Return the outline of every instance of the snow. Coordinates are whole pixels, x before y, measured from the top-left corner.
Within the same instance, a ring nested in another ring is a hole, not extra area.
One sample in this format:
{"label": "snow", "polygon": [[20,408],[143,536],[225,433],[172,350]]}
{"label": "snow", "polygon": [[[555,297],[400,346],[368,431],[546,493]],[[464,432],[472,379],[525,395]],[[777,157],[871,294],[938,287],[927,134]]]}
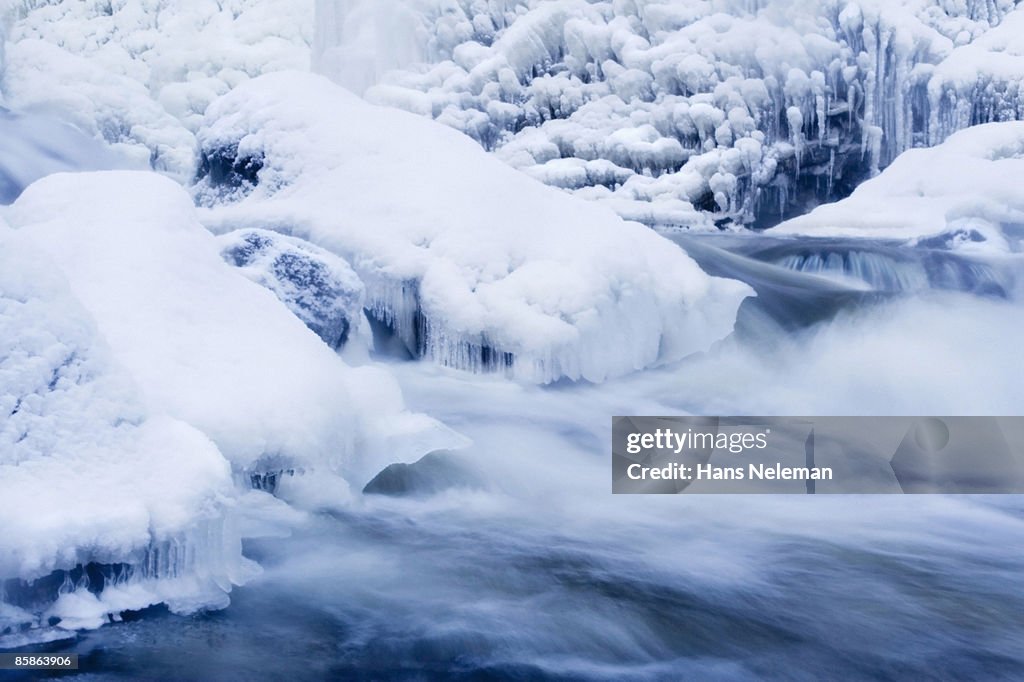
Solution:
{"label": "snow", "polygon": [[[270,292],[251,282],[219,257],[219,243],[200,226],[187,193],[168,179],[152,173],[106,172],[53,175],[32,185],[12,207],[7,218],[52,258],[70,281],[74,293],[92,315],[116,357],[132,374],[149,408],[195,425],[213,440],[237,470],[259,467],[261,459],[283,460],[299,466],[358,472],[360,459],[370,460],[382,445],[374,431],[363,426],[371,420],[392,419],[398,431],[406,418],[398,389],[382,370],[349,368]],[[444,429],[435,424],[442,442]]]}
{"label": "snow", "polygon": [[1024,175],[1024,122],[1006,122],[976,126],[957,133],[936,148],[908,150],[879,176],[863,184],[846,200],[823,206],[808,214],[786,222],[770,231],[774,234],[832,237],[836,236],[915,240],[947,234],[951,246],[1004,250],[1015,247],[1024,221],[1024,196],[1021,192],[1021,179]]}
{"label": "snow", "polygon": [[[0,577],[37,578],[57,569],[91,561],[128,561],[159,543],[176,542],[189,546],[203,567],[182,563],[181,577],[191,584],[178,586],[177,600],[206,604],[211,581],[226,589],[245,578],[246,568],[238,548],[223,533],[232,490],[230,467],[215,445],[203,433],[182,421],[148,410],[132,377],[117,361],[88,311],[78,302],[56,264],[24,234],[13,231],[0,220],[0,415],[0,526]],[[6,607],[0,611],[0,628],[28,621],[28,613]],[[124,608],[140,608],[155,602],[145,597]],[[210,529],[205,538],[196,537],[198,528]]]}
{"label": "snow", "polygon": [[313,28],[313,3],[290,0],[190,0],[186,4],[169,0],[71,0],[64,2],[35,1],[9,4],[11,17],[2,87],[7,106],[20,110],[45,108],[91,135],[115,145],[135,159],[184,182],[195,170],[195,132],[209,103],[239,83],[267,71],[308,68]]}
{"label": "snow", "polygon": [[[201,227],[188,194],[171,180],[151,172],[112,171],[53,175],[33,183],[5,213],[0,226],[0,415],[0,526],[0,577],[30,581],[64,570],[65,583],[51,603],[32,604],[30,609],[3,606],[0,628],[42,627],[49,617],[61,618],[61,628],[98,627],[109,614],[163,602],[179,613],[224,606],[232,585],[245,582],[257,569],[240,554],[248,510],[263,503],[239,495],[236,479],[267,468],[288,466],[300,476],[332,481],[329,493],[340,501],[392,461],[413,461],[433,450],[464,446],[467,441],[428,416],[406,412],[397,384],[383,368],[350,368],[273,294],[221,259],[220,250],[239,234],[218,240]],[[348,294],[359,292],[359,282],[340,260],[296,240],[272,234],[275,250],[258,252],[258,257],[305,256],[301,265],[326,264]],[[106,584],[98,595],[65,572],[92,563],[106,568]],[[286,281],[269,281],[282,294]],[[303,485],[292,495],[301,506]]]}
{"label": "snow", "polygon": [[[709,229],[722,224],[767,227],[823,202],[840,199],[907,149],[938,144],[956,131],[980,123],[1022,119],[1020,46],[1024,9],[1012,0],[827,0],[728,0],[619,2],[610,0],[315,0],[197,0],[190,3],[77,0],[73,2],[12,3],[3,90],[6,105],[20,109],[44,107],[141,163],[187,183],[197,166],[195,134],[210,103],[248,79],[274,71],[312,67],[373,101],[407,109],[465,132],[512,165],[553,186],[605,204],[624,217],[654,225]],[[570,170],[556,161],[614,162],[615,173]]]}
{"label": "snow", "polygon": [[[979,123],[1024,119],[1024,102],[1020,95],[1024,9],[1012,0],[900,0],[763,0],[643,1],[520,0],[488,3],[465,0],[394,0],[389,6],[402,15],[404,55],[395,56],[393,42],[352,38],[352,26],[367,26],[376,0],[318,0],[314,65],[318,70],[366,94],[367,99],[426,115],[464,132],[514,166],[547,183],[607,204],[622,215],[656,225],[709,229],[713,221],[765,226],[816,204],[841,197],[910,148],[937,144],[956,131]],[[613,177],[584,175],[567,161],[611,161],[626,172]],[[737,170],[734,150],[743,150],[744,165]],[[715,175],[737,182],[711,184]]]}
{"label": "snow", "polygon": [[258,184],[239,202],[230,187],[223,204],[216,201],[217,184],[205,177],[196,192],[214,205],[201,218],[217,234],[248,226],[278,230],[306,239],[347,259],[367,285],[367,307],[382,322],[391,326],[415,354],[464,369],[501,369],[530,381],[547,382],[562,378],[598,381],[700,351],[731,332],[739,302],[751,292],[743,284],[707,277],[683,252],[643,226],[622,221],[606,209],[573,199],[511,170],[456,132],[408,113],[371,106],[319,76],[284,72],[253,79],[212,104],[199,137],[204,155],[235,149],[239,158],[259,159]]}

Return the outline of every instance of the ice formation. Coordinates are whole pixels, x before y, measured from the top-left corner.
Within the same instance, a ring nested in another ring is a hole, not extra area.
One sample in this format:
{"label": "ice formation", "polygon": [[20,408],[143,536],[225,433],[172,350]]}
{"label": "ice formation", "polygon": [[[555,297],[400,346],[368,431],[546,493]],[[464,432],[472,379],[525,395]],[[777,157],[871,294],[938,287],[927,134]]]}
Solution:
{"label": "ice formation", "polygon": [[204,178],[199,184],[200,195],[215,206],[203,215],[204,223],[218,234],[247,226],[284,231],[331,250],[351,263],[367,286],[367,311],[397,334],[413,353],[449,366],[475,370],[500,369],[532,381],[549,382],[563,377],[599,381],[704,349],[731,331],[739,303],[750,292],[743,284],[707,277],[684,253],[641,225],[623,222],[607,209],[575,200],[515,172],[457,132],[405,112],[370,105],[319,76],[296,72],[267,75],[242,85],[210,106],[199,138],[204,156],[228,150],[258,165],[257,184],[240,202],[230,187],[224,204],[216,201],[217,185]]}
{"label": "ice formation", "polygon": [[132,158],[183,181],[193,174],[195,163],[195,131],[208,104],[239,83],[265,72],[281,69],[308,68],[313,18],[313,3],[295,0],[147,0],[140,2],[125,0],[26,0],[22,2],[0,2],[0,13],[6,9],[10,24],[2,89],[7,106],[17,109],[47,109],[86,132],[102,139]]}
{"label": "ice formation", "polygon": [[[0,638],[26,626],[38,627],[50,617],[71,618],[63,626],[77,628],[69,602],[94,597],[87,592],[73,596],[76,585],[66,586],[46,604],[20,593],[21,581],[36,581],[55,571],[93,562],[124,564],[115,611],[142,608],[169,598],[175,608],[188,610],[222,601],[231,584],[243,581],[250,572],[228,518],[232,489],[230,467],[217,448],[200,430],[147,407],[130,374],[120,365],[90,315],[73,294],[58,266],[27,237],[0,223],[0,501]],[[155,585],[157,570],[146,571],[144,558],[172,545],[189,556],[173,563],[177,583]]]}
{"label": "ice formation", "polygon": [[773,229],[770,233],[825,237],[865,237],[914,241],[923,245],[975,250],[1018,251],[1024,232],[1024,197],[1021,190],[1024,176],[1024,122],[1016,121],[975,126],[954,134],[938,147],[907,151],[879,176],[863,184],[846,200],[820,207],[808,214],[788,221]]}
{"label": "ice formation", "polygon": [[[500,0],[407,0],[401,4],[407,16],[416,16],[418,64],[385,53],[373,62],[353,37],[353,26],[367,26],[374,0],[318,0],[316,64],[324,73],[379,81],[365,93],[367,98],[429,116],[468,134],[514,166],[547,183],[608,204],[623,216],[656,225],[710,226],[711,222],[766,226],[847,193],[909,148],[937,144],[954,132],[970,125],[1023,118],[1024,12],[1015,0],[826,0],[700,0]],[[355,77],[370,62],[376,71]],[[382,65],[396,67],[381,77]]]}
{"label": "ice formation", "polygon": [[238,267],[247,278],[271,290],[292,312],[333,349],[340,349],[347,341],[351,331],[359,325],[365,288],[351,267],[343,259],[301,240],[263,230],[242,230],[219,237],[222,248],[221,255],[227,262]]}

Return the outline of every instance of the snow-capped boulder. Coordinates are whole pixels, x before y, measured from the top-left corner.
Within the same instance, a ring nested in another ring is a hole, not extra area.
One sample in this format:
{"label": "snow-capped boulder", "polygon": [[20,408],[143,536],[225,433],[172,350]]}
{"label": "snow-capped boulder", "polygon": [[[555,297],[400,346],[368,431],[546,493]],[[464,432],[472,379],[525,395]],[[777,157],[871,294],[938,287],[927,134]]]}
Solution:
{"label": "snow-capped boulder", "polygon": [[241,230],[220,236],[221,255],[229,263],[239,268],[246,277],[271,291],[316,334],[333,349],[340,349],[347,341],[351,331],[359,325],[365,288],[351,267],[341,258],[301,240],[264,230]]}
{"label": "snow-capped boulder", "polygon": [[[205,155],[232,148],[249,158],[262,158],[257,184],[242,201],[227,201],[201,213],[204,223],[218,234],[251,227],[286,231],[335,252],[351,263],[367,286],[367,307],[377,320],[393,329],[416,354],[450,366],[476,370],[501,369],[530,380],[546,382],[564,378],[599,381],[703,350],[732,330],[738,305],[751,291],[737,282],[708,277],[678,248],[641,225],[621,221],[612,212],[541,185],[490,156],[461,134],[410,113],[369,105],[324,78],[299,72],[267,75],[243,85],[211,105],[198,138]],[[200,181],[200,192],[210,199],[211,185]]]}
{"label": "snow-capped boulder", "polygon": [[[145,607],[165,600],[181,610],[221,604],[232,583],[242,582],[252,572],[227,519],[233,491],[230,466],[213,442],[198,429],[148,406],[136,382],[121,363],[58,266],[28,235],[10,229],[0,221],[0,527],[0,632],[44,625],[46,615],[65,619],[64,628],[97,624],[74,621],[68,594],[60,605],[31,599],[16,607],[18,581],[31,582],[56,571],[90,563],[119,563],[128,567],[118,588],[100,598],[84,589],[78,598],[92,616]],[[145,570],[145,556],[160,556],[165,563],[171,546],[182,552],[173,562],[173,574]],[[175,577],[175,584],[158,583],[158,577]],[[61,593],[74,592],[74,584]]]}
{"label": "snow-capped boulder", "polygon": [[457,440],[448,430],[429,419],[405,413],[397,384],[382,370],[349,367],[269,291],[248,280],[220,257],[221,244],[200,225],[188,194],[172,181],[151,172],[107,172],[53,175],[30,186],[9,211],[8,221],[54,261],[119,361],[132,376],[149,410],[182,420],[206,433],[238,470],[260,470],[261,466],[286,464],[359,478],[396,459],[412,459]]}

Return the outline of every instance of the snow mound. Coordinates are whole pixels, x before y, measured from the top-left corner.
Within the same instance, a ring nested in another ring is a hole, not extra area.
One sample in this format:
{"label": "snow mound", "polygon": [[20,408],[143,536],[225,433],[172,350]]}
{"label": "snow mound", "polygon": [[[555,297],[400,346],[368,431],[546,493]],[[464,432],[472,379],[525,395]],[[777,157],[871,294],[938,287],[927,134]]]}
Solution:
{"label": "snow mound", "polygon": [[901,155],[882,175],[863,184],[847,200],[820,207],[809,214],[786,222],[770,231],[775,234],[833,237],[859,237],[916,240],[947,247],[1008,249],[1024,236],[1024,195],[1021,191],[1021,180],[1024,176],[1024,122],[1007,122],[976,126],[955,134],[938,147],[910,150]]}
{"label": "snow mound", "polygon": [[381,370],[349,368],[270,292],[248,280],[219,257],[220,245],[198,222],[190,196],[175,183],[156,174],[138,171],[52,175],[30,186],[9,211],[9,220],[57,264],[120,362],[133,377],[149,410],[185,421],[205,433],[238,470],[250,471],[283,464],[362,477],[383,461],[416,457],[452,443],[452,433],[432,420],[406,413],[396,383]]}
{"label": "snow mound", "polygon": [[359,325],[364,297],[364,286],[350,266],[341,258],[301,240],[262,230],[242,230],[219,237],[222,248],[221,255],[227,262],[238,267],[247,278],[270,290],[315,333],[334,350],[340,349],[346,342],[351,331]]}
{"label": "snow mound", "polygon": [[[756,0],[513,0],[502,2],[467,0],[392,0],[387,21],[378,0],[318,0],[314,68],[365,93],[367,98],[436,119],[471,136],[511,164],[552,185],[606,203],[623,216],[659,225],[707,228],[714,222],[765,227],[844,195],[911,147],[937,144],[957,130],[980,123],[1024,119],[1021,55],[1024,11],[1015,0]],[[404,37],[400,51],[386,37],[395,30]],[[588,164],[604,162],[602,172]]]}
{"label": "snow mound", "polygon": [[130,594],[122,594],[119,610],[141,608],[163,600],[154,596],[156,574],[144,585],[142,558],[160,546],[174,545],[182,548],[175,586],[160,583],[158,590],[183,610],[219,603],[233,584],[245,581],[251,567],[242,559],[239,538],[231,536],[227,515],[233,495],[230,467],[215,445],[200,431],[182,422],[148,410],[129,374],[115,360],[87,310],[76,299],[55,263],[25,237],[0,222],[0,527],[0,629],[41,626],[41,615],[31,607],[51,608],[53,604],[8,604],[18,596],[3,586],[12,580],[33,581],[55,571],[95,562],[117,562],[139,568]]}
{"label": "snow mound", "polygon": [[[352,264],[367,286],[367,307],[375,320],[391,329],[416,354],[449,366],[480,371],[499,369],[529,380],[547,382],[563,378],[598,381],[702,350],[731,331],[739,302],[751,292],[743,284],[707,277],[683,252],[643,226],[623,222],[605,209],[573,199],[517,173],[456,132],[408,113],[369,105],[319,76],[284,72],[253,79],[212,104],[199,135],[203,156],[236,155],[236,163],[258,169],[255,185],[243,200],[216,205],[203,215],[205,224],[218,234],[249,226],[288,232],[335,252]],[[218,187],[209,176],[199,182],[199,196],[215,203]],[[227,187],[225,197],[236,198],[235,188]]]}

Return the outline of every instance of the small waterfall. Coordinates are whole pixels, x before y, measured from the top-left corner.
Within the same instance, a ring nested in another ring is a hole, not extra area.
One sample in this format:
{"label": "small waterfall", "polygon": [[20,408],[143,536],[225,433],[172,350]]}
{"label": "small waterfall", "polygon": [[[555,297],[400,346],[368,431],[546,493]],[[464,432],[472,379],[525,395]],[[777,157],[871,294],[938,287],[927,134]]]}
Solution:
{"label": "small waterfall", "polygon": [[50,115],[35,112],[30,116],[22,115],[0,107],[0,204],[11,204],[29,184],[45,176],[60,172],[106,170],[131,168],[131,164],[98,140],[89,137],[74,127]]}
{"label": "small waterfall", "polygon": [[1012,273],[994,264],[949,252],[868,245],[864,247],[837,245],[823,250],[812,244],[799,247],[800,252],[786,255],[773,262],[788,270],[861,283],[874,292],[893,294],[919,292],[931,289],[957,291],[987,296],[1007,297],[1014,285]]}
{"label": "small waterfall", "polygon": [[794,254],[785,257],[776,264],[789,270],[851,280],[861,282],[875,291],[894,292],[920,290],[928,287],[929,277],[922,264],[910,260],[902,261],[880,254],[852,251],[847,252],[825,251]]}
{"label": "small waterfall", "polygon": [[798,240],[755,234],[744,235],[663,233],[684,248],[708,274],[741,280],[755,289],[758,298],[745,301],[737,323],[738,333],[761,334],[765,319],[786,330],[794,330],[831,319],[842,310],[889,298],[932,291],[955,291],[984,297],[1006,299],[1017,289],[1021,262],[1016,258],[990,260],[951,251],[881,241],[830,239]]}

